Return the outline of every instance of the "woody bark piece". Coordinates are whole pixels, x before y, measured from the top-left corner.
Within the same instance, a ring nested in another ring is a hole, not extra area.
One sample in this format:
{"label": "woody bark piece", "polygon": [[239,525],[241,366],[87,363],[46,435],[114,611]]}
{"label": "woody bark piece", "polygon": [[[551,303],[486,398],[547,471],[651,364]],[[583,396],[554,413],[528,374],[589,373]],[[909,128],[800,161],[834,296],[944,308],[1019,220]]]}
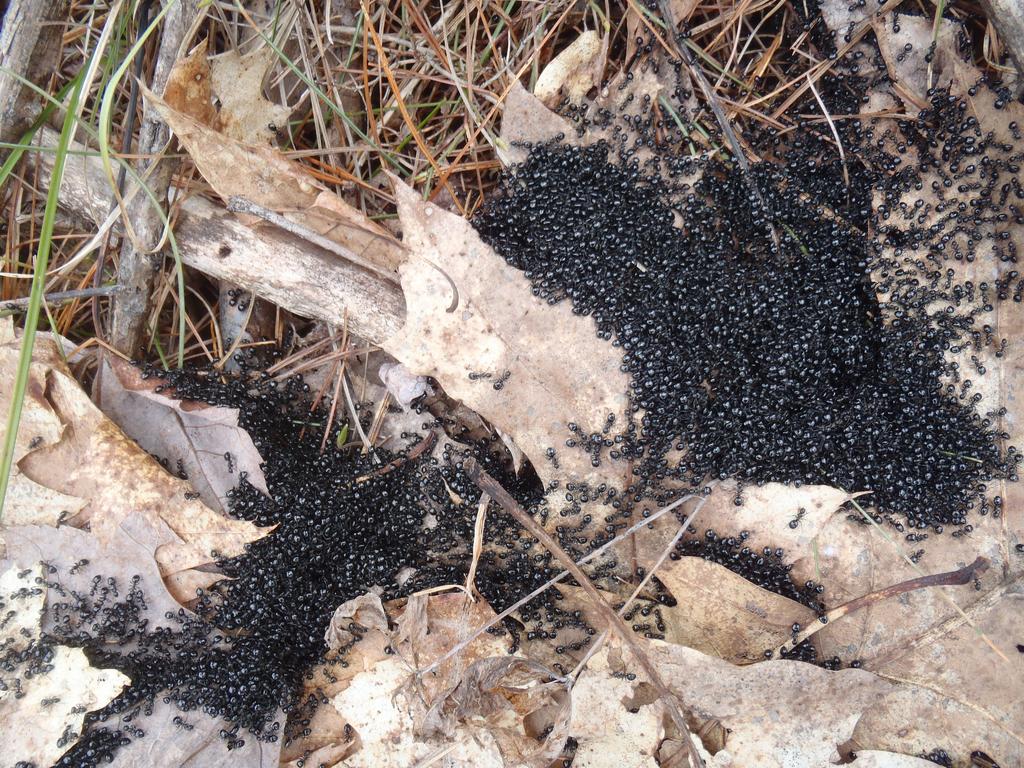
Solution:
{"label": "woody bark piece", "polygon": [[1018,95],[1024,88],[1024,7],[1019,0],[980,0],[989,20],[993,23],[1015,66],[1018,74],[1017,85]]}
{"label": "woody bark piece", "polygon": [[[229,281],[298,315],[342,326],[347,316],[351,332],[377,344],[394,335],[405,324],[405,302],[398,283],[356,266],[333,253],[271,225],[248,226],[224,208],[196,195],[183,201],[177,210],[175,233],[183,263],[216,279]],[[110,193],[99,159],[72,154],[66,165],[59,202],[69,212],[100,224],[110,210]],[[41,189],[47,188],[54,155],[51,151],[39,154],[40,175],[35,181]],[[41,146],[55,147],[59,136],[52,130],[43,129],[37,137]],[[72,151],[87,149],[75,144]]]}
{"label": "woody bark piece", "polygon": [[0,30],[0,64],[4,69],[0,74],[0,141],[10,142],[19,140],[40,112],[43,105],[42,99],[11,73],[15,73],[40,86],[46,86],[46,80],[55,70],[60,56],[62,31],[68,5],[67,0],[12,0],[4,13]]}
{"label": "woody bark piece", "polygon": [[[151,300],[156,276],[162,262],[161,254],[152,252],[159,243],[164,223],[145,194],[138,194],[128,205],[128,213],[137,241],[126,240],[121,253],[117,281],[124,291],[114,302],[110,342],[118,350],[134,358],[140,349],[142,336],[151,307]],[[156,154],[168,143],[170,133],[166,125],[155,111],[147,110],[139,132],[138,152],[142,157],[136,166],[141,176],[154,161],[160,164],[149,175],[146,182],[162,205],[166,203],[168,187],[177,165],[177,161],[155,160],[147,156]],[[160,46],[153,76],[153,87],[162,90],[172,67],[178,56],[186,31],[191,25],[197,13],[197,0],[180,0],[168,11],[163,24]]]}

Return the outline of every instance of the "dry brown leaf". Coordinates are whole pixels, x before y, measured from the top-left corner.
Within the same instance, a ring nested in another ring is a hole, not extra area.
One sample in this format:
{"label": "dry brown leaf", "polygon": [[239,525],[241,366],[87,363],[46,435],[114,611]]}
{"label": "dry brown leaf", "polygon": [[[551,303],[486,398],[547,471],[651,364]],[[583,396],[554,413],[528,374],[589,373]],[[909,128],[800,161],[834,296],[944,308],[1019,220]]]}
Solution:
{"label": "dry brown leaf", "polygon": [[721,565],[695,557],[683,557],[678,560],[669,561],[656,575],[677,601],[676,607],[660,607],[665,620],[667,641],[677,643],[737,664],[763,661],[765,650],[778,647],[791,637],[793,623],[807,626],[816,620],[815,612],[801,604],[761,588]]}
{"label": "dry brown leaf", "polygon": [[172,68],[165,86],[164,98],[171,107],[205,125],[215,126],[217,122],[217,111],[212,102],[211,72],[207,55],[207,40],[203,39],[186,57],[178,60]]}
{"label": "dry brown leaf", "polygon": [[609,38],[591,30],[583,32],[545,66],[534,85],[533,94],[548,108],[554,109],[566,99],[573,104],[580,104],[590,90],[601,83],[607,56]]}
{"label": "dry brown leaf", "polygon": [[[103,539],[93,534],[68,526],[56,528],[35,525],[4,528],[2,533],[10,559],[22,567],[32,567],[45,560],[49,567],[47,578],[68,592],[73,591],[86,595],[90,594],[94,577],[113,578],[123,588],[127,588],[137,576],[138,587],[145,592],[146,603],[143,615],[151,627],[178,627],[177,623],[166,618],[166,614],[176,615],[181,607],[165,589],[155,556],[160,548],[176,542],[177,537],[161,520],[152,520],[141,514],[133,513],[123,518],[109,539]],[[56,620],[53,615],[44,614],[43,631],[52,632]]]}
{"label": "dry brown leaf", "polygon": [[[184,713],[173,703],[157,698],[151,714],[143,713],[122,724],[145,730],[146,738],[135,738],[115,752],[113,761],[107,764],[116,768],[136,768],[144,765],[150,768],[279,768],[282,738],[272,742],[261,741],[249,734],[242,734],[243,745],[227,750],[221,731],[234,727],[228,721],[197,711]],[[115,728],[120,724],[114,723],[108,727]],[[187,728],[182,723],[192,727]]]}
{"label": "dry brown leaf", "polygon": [[856,758],[851,764],[856,768],[932,768],[936,763],[922,758],[909,755],[873,750],[857,750]]}
{"label": "dry brown leaf", "polygon": [[[141,615],[152,631],[159,628],[180,629],[180,623],[166,616],[177,616],[181,606],[164,588],[154,553],[177,538],[165,524],[134,513],[123,520],[109,543],[92,534],[66,526],[54,529],[41,526],[10,527],[2,532],[11,558],[18,568],[31,567],[43,560],[48,564],[47,579],[60,585],[65,592],[89,595],[94,579],[114,578],[121,587],[133,585],[145,592],[145,605]],[[126,715],[119,724],[146,731],[146,739],[134,739],[116,753],[113,766],[191,766],[195,768],[235,767],[270,768],[277,765],[280,745],[260,742],[249,735],[243,746],[228,752],[220,732],[231,727],[227,721],[196,712],[183,713],[174,703],[157,697],[152,711]],[[51,764],[68,746],[54,747],[64,733],[78,734],[84,713],[101,707],[117,695],[129,679],[114,670],[91,670],[81,650],[58,647],[55,670],[35,680],[30,696],[20,700],[11,718],[27,736],[24,745],[9,754],[18,759],[27,759],[45,744],[50,751],[38,763]],[[53,632],[55,617],[47,611],[42,618],[43,631]],[[11,720],[0,692],[0,711],[8,724]],[[61,713],[78,705],[82,706],[70,719]],[[43,705],[42,699],[60,697],[58,702]],[[191,728],[185,729],[180,723],[183,719]]]}
{"label": "dry brown leaf", "polygon": [[[773,661],[739,667],[682,646],[652,641],[645,646],[672,692],[677,695],[698,723],[718,720],[727,731],[725,747],[735,766],[757,766],[761,768],[819,768],[830,764],[838,755],[838,747],[848,741],[860,716],[883,694],[892,689],[890,685],[861,670],[828,671],[796,661]],[[624,671],[620,659],[621,651],[614,645],[602,649],[593,657],[576,685],[590,685],[589,699],[600,697],[603,690],[609,698],[622,702],[623,686],[609,674]],[[631,698],[644,699],[644,681],[633,682]],[[651,744],[635,746],[650,750]]]}
{"label": "dry brown leaf", "polygon": [[[333,725],[336,729],[333,740],[323,731],[314,747],[340,749],[348,743],[343,730],[344,721],[355,728],[359,748],[343,762],[348,766],[406,766],[442,753],[452,766],[503,765],[497,739],[475,725],[457,722],[449,738],[437,740],[427,738],[426,729],[435,734],[441,719],[432,715],[430,726],[426,722],[429,709],[436,703],[439,709],[477,661],[498,655],[508,658],[508,640],[485,633],[473,638],[462,652],[421,677],[412,677],[415,670],[429,665],[462,640],[468,640],[475,628],[493,619],[495,613],[482,601],[472,602],[462,593],[415,596],[386,606],[392,616],[395,630],[387,633],[372,628],[354,647],[346,668],[332,668]],[[390,656],[383,652],[384,645],[391,648]],[[324,719],[319,725],[329,727]]]}
{"label": "dry brown leaf", "polygon": [[[22,414],[14,451],[14,460],[2,518],[6,525],[26,525],[33,524],[56,525],[58,520],[77,514],[86,503],[81,499],[60,493],[35,483],[21,472],[19,462],[29,453],[42,447],[55,445],[61,438],[64,426],[45,398],[47,360],[37,359],[30,367]],[[20,348],[13,326],[13,317],[0,318],[0,381],[11,382],[18,363]],[[0,412],[7,413],[10,409],[13,386],[0,386]],[[48,351],[56,357],[56,346],[49,346]],[[43,339],[50,338],[45,333]]]}
{"label": "dry brown leaf", "polygon": [[573,711],[569,732],[579,742],[572,765],[576,768],[658,768],[658,750],[665,737],[666,714],[660,700],[636,706],[634,711],[626,704],[635,697],[637,686],[621,677],[602,674],[601,660],[596,660],[597,665],[584,672],[572,689]]}
{"label": "dry brown leaf", "polygon": [[533,295],[528,280],[483,243],[469,222],[421,200],[416,192],[396,180],[395,186],[404,238],[412,253],[402,271],[402,283],[408,308],[406,326],[383,347],[414,373],[434,377],[450,396],[460,399],[512,439],[530,459],[545,485],[562,476],[596,485],[623,486],[628,470],[625,464],[605,459],[599,467],[592,467],[589,455],[581,451],[559,451],[560,469],[556,469],[546,453],[570,436],[567,424],[574,423],[586,434],[602,431],[611,415],[617,425],[624,425],[629,380],[620,369],[622,355],[608,343],[598,339],[593,319],[574,315],[567,301],[553,306]]}
{"label": "dry brown leaf", "polygon": [[74,739],[80,733],[85,713],[105,706],[131,681],[117,670],[92,668],[82,649],[57,646],[49,663],[51,669],[45,674],[33,676],[24,682],[23,697],[17,697],[12,689],[0,688],[0,717],[5,735],[0,765],[4,768],[15,768],[26,764],[53,765],[68,747],[63,738]]}
{"label": "dry brown leaf", "polygon": [[[308,724],[309,735],[284,746],[282,760],[295,761],[307,753],[327,755],[348,754],[365,746],[369,753],[355,759],[354,765],[370,765],[382,747],[374,742],[380,731],[373,728],[366,734],[343,714],[343,705],[336,701],[357,676],[372,678],[381,662],[397,662],[404,674],[395,673],[396,688],[402,685],[409,696],[403,700],[410,711],[391,716],[390,727],[420,727],[427,708],[436,698],[456,686],[467,666],[480,659],[508,653],[509,640],[486,633],[474,638],[458,657],[448,660],[413,684],[412,672],[428,665],[461,641],[469,638],[469,633],[494,618],[494,613],[485,602],[468,602],[463,592],[450,594],[415,595],[407,599],[389,602],[385,607],[395,629],[369,620],[372,625],[342,658],[329,660],[315,669],[311,678],[305,682],[305,694],[326,697],[335,703],[319,707]],[[346,723],[356,728],[357,734],[348,733]],[[364,685],[376,690],[372,682],[366,680]]]}
{"label": "dry brown leaf", "polygon": [[333,706],[356,730],[362,747],[344,761],[344,765],[353,768],[406,768],[443,755],[445,765],[454,768],[506,768],[494,738],[460,730],[442,743],[427,743],[416,735],[412,713],[415,701],[401,690],[408,678],[409,670],[403,662],[394,658],[381,661],[371,671],[355,676],[348,688],[333,698]]}
{"label": "dry brown leaf", "polygon": [[[21,490],[11,497],[8,511],[10,522],[50,522],[56,508],[74,514],[70,521],[81,526],[88,523],[99,538],[109,541],[115,536],[121,522],[130,512],[141,512],[153,521],[164,521],[177,536],[159,549],[156,557],[165,576],[219,560],[219,556],[241,555],[245,544],[265,535],[265,530],[215,512],[191,497],[191,486],[167,473],[158,463],[123,433],[95,407],[61,361],[55,340],[42,336],[37,339],[27,407],[30,418],[18,433],[30,443],[41,418],[51,431],[39,446],[21,456],[18,466],[25,479],[49,490],[30,500]],[[16,365],[10,351],[13,343],[0,346],[0,392],[9,392]],[[20,506],[19,500],[28,499],[29,507]],[[52,427],[55,418],[59,431]]]}
{"label": "dry brown leaf", "polygon": [[284,216],[296,224],[337,243],[385,274],[392,274],[404,259],[404,250],[390,233],[328,191],[298,163],[288,160],[276,150],[266,146],[248,144],[229,137],[189,115],[174,108],[157,95],[143,88],[147,102],[157,110],[189,153],[200,172],[217,193],[226,199],[237,196]]}
{"label": "dry brown leaf", "polygon": [[506,166],[521,162],[526,159],[528,152],[527,148],[516,144],[539,144],[555,139],[562,140],[569,144],[580,144],[575,129],[569,121],[548,109],[541,100],[532,94],[517,81],[513,81],[505,100],[501,126],[499,153],[501,161]]}
{"label": "dry brown leaf", "polygon": [[264,494],[269,495],[262,467],[263,460],[247,432],[238,425],[238,409],[214,406],[175,399],[155,391],[159,379],[144,379],[139,369],[116,358],[103,358],[94,389],[94,397],[103,412],[150,454],[167,460],[172,471],[180,466],[204,503],[215,510],[226,512],[228,508],[228,493],[238,484],[243,473],[249,483]]}
{"label": "dry brown leaf", "polygon": [[221,132],[229,138],[248,144],[275,144],[278,132],[284,130],[291,112],[290,108],[273,102],[264,96],[263,85],[270,68],[278,60],[275,52],[269,48],[262,48],[242,56],[237,50],[231,50],[217,56],[210,61],[210,68],[212,89],[220,104],[218,115],[218,126]]}
{"label": "dry brown leaf", "polygon": [[542,665],[528,659],[508,655],[477,660],[466,669],[456,686],[434,701],[425,715],[421,732],[428,737],[451,738],[460,727],[472,729],[478,740],[492,739],[496,742],[505,766],[528,766],[532,768],[547,768],[561,752],[569,732],[571,701],[567,682]]}
{"label": "dry brown leaf", "polygon": [[[52,765],[66,749],[68,743],[80,733],[85,713],[107,705],[131,680],[117,670],[93,668],[81,649],[56,646],[44,670],[28,674],[28,669],[15,664],[0,675],[0,716],[5,728],[4,754],[0,763],[5,768],[26,764]],[[5,528],[0,532],[10,559],[0,564],[0,611],[5,617],[0,624],[0,646],[7,652],[25,650],[38,641],[44,629],[52,630],[52,615],[44,612],[48,591],[40,582],[44,579],[85,595],[89,594],[93,575],[91,562],[79,567],[72,576],[69,572],[81,559],[113,557],[112,553],[97,548],[95,538],[74,529],[33,526]],[[134,574],[149,567],[148,582],[156,586],[154,610],[179,608],[175,602],[160,603],[160,577],[152,557],[153,546],[137,546],[137,539],[146,537],[145,531],[134,531],[119,542],[116,555],[123,559],[111,562],[108,576],[118,571],[126,585]],[[46,560],[48,565],[45,574],[39,561]]]}
{"label": "dry brown leaf", "polygon": [[[5,668],[0,679],[0,719],[4,723],[5,741],[0,766],[11,768],[28,763],[50,766],[66,750],[67,739],[76,737],[81,731],[85,713],[104,706],[112,700],[130,680],[118,671],[92,668],[82,649],[59,646],[54,648],[45,671],[29,674],[16,664]],[[10,564],[0,575],[0,607],[17,611],[9,616],[0,630],[0,643],[7,652],[26,648],[38,639],[46,590],[39,588],[37,580],[43,573],[38,565],[24,568],[19,564]]]}
{"label": "dry brown leaf", "polygon": [[[742,505],[735,505],[737,487],[735,481],[723,481],[715,487],[693,519],[691,525],[700,532],[711,528],[723,536],[738,536],[742,531],[748,534],[745,545],[755,550],[783,548],[786,559],[793,559],[809,553],[821,528],[835,516],[845,519],[847,513],[840,510],[846,502],[861,495],[822,485],[806,485],[799,487],[775,483],[745,488],[742,492]],[[678,530],[678,519],[665,516],[635,534],[637,564],[647,568],[655,562]]]}

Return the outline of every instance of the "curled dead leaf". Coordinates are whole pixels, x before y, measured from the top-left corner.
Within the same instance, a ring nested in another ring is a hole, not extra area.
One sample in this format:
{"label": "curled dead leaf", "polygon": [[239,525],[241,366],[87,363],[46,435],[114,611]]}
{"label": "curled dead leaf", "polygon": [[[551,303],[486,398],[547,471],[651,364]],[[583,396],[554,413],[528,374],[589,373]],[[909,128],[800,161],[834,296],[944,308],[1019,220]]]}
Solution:
{"label": "curled dead leaf", "polygon": [[264,494],[269,495],[262,467],[263,460],[248,433],[238,425],[239,410],[179,400],[157,391],[159,379],[144,379],[139,369],[113,357],[107,357],[102,361],[95,387],[95,397],[100,409],[150,454],[167,460],[170,468],[180,467],[205,504],[213,509],[226,513],[228,506],[228,494],[244,475],[248,483]]}

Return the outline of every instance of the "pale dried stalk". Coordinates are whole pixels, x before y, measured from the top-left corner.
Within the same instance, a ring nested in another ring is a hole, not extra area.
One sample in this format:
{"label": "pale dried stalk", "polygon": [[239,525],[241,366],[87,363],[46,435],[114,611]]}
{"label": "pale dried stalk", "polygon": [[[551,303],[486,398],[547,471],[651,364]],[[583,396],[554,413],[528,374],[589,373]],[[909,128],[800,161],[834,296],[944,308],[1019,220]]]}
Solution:
{"label": "pale dried stalk", "polygon": [[472,600],[474,593],[480,594],[475,585],[475,577],[482,550],[487,508],[491,500],[487,493],[482,493],[479,502],[474,528],[474,535],[471,561],[466,580],[466,590]]}
{"label": "pale dried stalk", "polygon": [[470,458],[463,463],[466,473],[484,492],[489,494],[558,560],[581,586],[594,606],[629,649],[644,671],[666,708],[675,726],[688,744],[691,768],[698,768],[704,764],[675,697],[664,683],[659,673],[624,620],[609,605],[586,574],[564,551],[542,526],[536,522],[496,480],[486,473],[474,459]]}

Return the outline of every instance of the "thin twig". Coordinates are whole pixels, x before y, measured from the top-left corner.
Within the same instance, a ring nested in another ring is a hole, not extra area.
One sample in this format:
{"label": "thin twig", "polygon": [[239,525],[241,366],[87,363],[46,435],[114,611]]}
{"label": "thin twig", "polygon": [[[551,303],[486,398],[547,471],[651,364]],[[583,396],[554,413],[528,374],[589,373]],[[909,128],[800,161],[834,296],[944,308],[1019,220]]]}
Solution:
{"label": "thin twig", "polygon": [[783,653],[789,653],[799,644],[815,634],[826,625],[862,608],[867,607],[899,595],[926,588],[940,586],[960,586],[968,584],[989,568],[989,560],[980,556],[970,565],[953,571],[913,578],[855,598],[827,612],[821,620],[805,628],[775,650],[776,657],[781,657]]}
{"label": "thin twig", "polygon": [[[656,563],[648,569],[644,577],[626,600],[618,612],[619,616],[624,616],[629,607],[654,576],[656,571],[661,567],[686,532],[690,524],[707,502],[708,497],[702,497],[682,523],[673,538],[665,548]],[[599,650],[609,635],[609,630],[605,629],[597,639],[588,649],[584,657],[568,677],[576,679],[585,667],[590,658]]]}
{"label": "thin twig", "polygon": [[704,765],[677,700],[662,680],[660,675],[631,630],[605,600],[587,575],[564,551],[545,529],[530,516],[506,490],[477,463],[475,459],[471,458],[464,462],[464,468],[468,477],[484,492],[494,498],[505,511],[511,515],[561,563],[581,586],[596,609],[630,649],[633,655],[658,693],[676,727],[689,744],[691,767],[696,768]]}
{"label": "thin twig", "polygon": [[474,528],[474,535],[471,561],[466,580],[466,590],[472,600],[474,592],[480,593],[475,586],[475,577],[482,550],[487,508],[491,500],[487,493],[482,493],[479,502]]}
{"label": "thin twig", "polygon": [[[49,305],[60,304],[80,299],[96,297],[109,297],[124,292],[124,288],[117,285],[109,285],[95,288],[78,289],[48,293],[43,295],[43,301]],[[0,302],[0,311],[8,311],[20,309],[28,306],[29,298],[25,297]]]}
{"label": "thin twig", "polygon": [[396,459],[376,469],[372,472],[356,478],[356,483],[361,483],[373,478],[386,474],[416,459],[431,448],[436,440],[436,434],[430,431],[426,436],[415,445],[407,454]]}

